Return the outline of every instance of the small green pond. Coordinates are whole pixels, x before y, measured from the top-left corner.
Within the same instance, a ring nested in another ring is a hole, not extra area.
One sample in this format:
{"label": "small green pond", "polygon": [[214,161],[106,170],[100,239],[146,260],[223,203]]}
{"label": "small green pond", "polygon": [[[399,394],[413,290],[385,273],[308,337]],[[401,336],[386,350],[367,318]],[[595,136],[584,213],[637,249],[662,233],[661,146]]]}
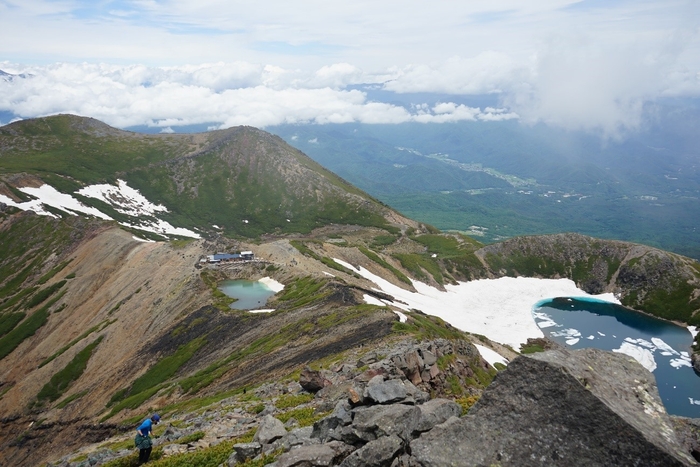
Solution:
{"label": "small green pond", "polygon": [[246,280],[230,280],[221,282],[219,289],[228,296],[238,300],[230,305],[232,309],[245,310],[251,310],[264,307],[268,299],[276,293],[262,282]]}

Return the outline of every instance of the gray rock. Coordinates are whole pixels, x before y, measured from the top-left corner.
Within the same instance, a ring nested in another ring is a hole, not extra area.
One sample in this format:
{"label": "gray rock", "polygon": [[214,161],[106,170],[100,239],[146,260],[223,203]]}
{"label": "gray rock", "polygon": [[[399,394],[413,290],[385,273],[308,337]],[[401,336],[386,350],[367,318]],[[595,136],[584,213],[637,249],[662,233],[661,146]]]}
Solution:
{"label": "gray rock", "polygon": [[341,439],[340,434],[337,434],[338,429],[350,424],[352,421],[353,416],[350,405],[347,401],[341,401],[336,404],[334,411],[328,416],[314,423],[311,437],[319,439],[322,441],[333,439],[337,440]]}
{"label": "gray rock", "polygon": [[370,352],[359,359],[358,358],[357,364],[357,368],[361,368],[361,367],[369,365],[378,361],[378,360],[376,352]]}
{"label": "gray rock", "polygon": [[459,417],[462,412],[461,406],[453,401],[445,399],[433,399],[419,406],[421,413],[420,419],[415,429],[416,432],[425,432],[430,430],[436,425],[443,423],[451,417]]}
{"label": "gray rock", "polygon": [[275,463],[275,467],[323,467],[337,465],[355,449],[339,441],[332,441],[328,443],[316,445],[306,445],[295,448],[286,453],[282,454]]}
{"label": "gray rock", "polygon": [[371,368],[364,371],[354,378],[355,382],[366,383],[376,376],[379,375],[384,375],[389,373],[385,367],[381,367],[379,368]]}
{"label": "gray rock", "polygon": [[393,461],[391,465],[391,467],[414,467],[415,465],[412,461],[412,460],[411,456],[407,454],[402,454],[404,455],[397,456]]}
{"label": "gray rock", "polygon": [[166,428],[166,429],[164,433],[162,434],[160,438],[164,441],[170,442],[174,441],[183,436],[183,432],[179,430],[171,425]]}
{"label": "gray rock", "polygon": [[410,443],[411,461],[420,466],[455,465],[466,466],[499,465],[504,466],[562,466],[623,465],[671,467],[696,465],[693,459],[685,452],[677,441],[657,392],[653,375],[628,356],[592,349],[572,352],[562,348],[527,357],[519,357],[510,363],[507,370],[501,372],[466,416],[461,418],[452,417]]}
{"label": "gray rock", "polygon": [[388,404],[404,400],[407,396],[406,388],[400,379],[392,379],[384,381],[382,376],[378,375],[371,379],[366,386],[364,393],[364,398],[380,404]]}
{"label": "gray rock", "polygon": [[266,415],[262,419],[252,441],[254,441],[263,445],[269,444],[277,439],[281,438],[287,434],[287,432],[282,422],[270,415]]}
{"label": "gray rock", "polygon": [[310,444],[316,444],[320,443],[320,440],[316,438],[314,439],[311,438],[313,427],[309,426],[295,429],[289,432],[286,436],[281,439],[284,450],[287,451],[296,446]]}
{"label": "gray rock", "polygon": [[298,382],[294,381],[288,384],[286,389],[288,393],[293,394],[298,394],[302,392],[303,388]]}
{"label": "gray rock", "polygon": [[674,427],[678,441],[684,446],[686,452],[688,452],[700,463],[700,419],[689,418],[678,416],[671,416],[671,421]]}
{"label": "gray rock", "polygon": [[284,423],[285,428],[288,429],[297,427],[299,424],[298,420],[297,420],[293,417],[288,420],[288,421]]}
{"label": "gray rock", "polygon": [[270,455],[276,451],[283,450],[285,446],[284,436],[282,437],[262,446],[262,454],[266,455]]}
{"label": "gray rock", "polygon": [[238,463],[242,463],[249,459],[253,458],[260,454],[262,450],[261,444],[256,442],[252,442],[250,443],[240,443],[233,446],[233,452],[229,458],[229,465],[231,465],[231,461],[234,460]]}
{"label": "gray rock", "polygon": [[437,361],[437,356],[432,352],[428,350],[422,350],[421,353],[422,354],[423,362],[426,367],[430,367],[436,363]]}
{"label": "gray rock", "polygon": [[402,439],[395,435],[390,435],[379,438],[366,444],[366,445],[350,454],[340,465],[342,467],[389,467],[396,456],[403,452],[403,443]]}
{"label": "gray rock", "polygon": [[350,427],[355,435],[361,440],[367,442],[372,441],[380,437],[385,436],[395,435],[406,441],[411,440],[411,434],[417,426],[421,416],[421,412],[418,407],[399,404],[394,405],[363,407],[356,409],[352,424]]}
{"label": "gray rock", "polygon": [[316,397],[317,399],[321,399],[323,402],[318,409],[323,411],[332,410],[339,401],[346,401],[352,399],[354,394],[363,394],[364,387],[361,383],[351,382],[345,382],[328,386],[317,392]]}
{"label": "gray rock", "polygon": [[421,375],[423,369],[424,363],[422,358],[419,354],[417,350],[413,350],[405,355],[406,368],[401,368],[408,380],[415,384],[419,384],[423,381]]}
{"label": "gray rock", "polygon": [[421,390],[414,385],[408,381],[403,381],[404,388],[406,389],[407,395],[406,399],[402,402],[405,403],[422,404],[430,400],[430,394],[426,392]]}

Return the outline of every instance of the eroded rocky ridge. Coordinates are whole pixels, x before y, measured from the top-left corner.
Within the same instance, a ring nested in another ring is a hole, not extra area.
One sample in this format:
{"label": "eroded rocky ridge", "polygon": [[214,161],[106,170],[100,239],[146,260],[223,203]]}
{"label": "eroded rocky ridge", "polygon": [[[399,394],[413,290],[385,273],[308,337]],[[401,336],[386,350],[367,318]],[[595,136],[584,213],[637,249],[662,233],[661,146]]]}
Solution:
{"label": "eroded rocky ridge", "polygon": [[[291,420],[281,423],[273,405],[269,405],[255,418],[243,414],[240,408],[227,410],[227,401],[222,401],[218,408],[196,418],[185,416],[199,429],[209,430],[212,435],[198,442],[199,447],[229,439],[253,427],[256,431],[252,441],[235,444],[224,466],[246,465],[251,459],[274,458],[274,467],[315,466],[411,466],[588,466],[593,465],[684,466],[698,465],[689,452],[697,439],[688,429],[687,421],[670,418],[661,405],[653,375],[627,356],[593,349],[574,351],[559,348],[529,357],[517,357],[487,388],[477,403],[463,416],[463,406],[445,397],[433,397],[422,389],[439,381],[429,375],[416,386],[408,379],[421,366],[409,356],[448,350],[469,351],[470,344],[440,340],[420,343],[403,342],[388,350],[385,358],[368,364],[375,357],[368,355],[353,364],[344,361],[332,369],[319,371],[307,370],[300,379],[300,384],[273,384],[258,388],[255,393],[305,392],[304,386],[317,394],[310,405],[322,412],[333,410],[311,426],[299,427]],[[156,441],[167,457],[189,448],[171,444],[188,430],[171,427]],[[64,467],[99,465],[114,457],[99,451],[91,453],[82,463],[61,460],[50,465]],[[447,377],[463,374],[465,366],[452,363],[439,372]],[[471,356],[457,353],[458,360],[469,361]]]}

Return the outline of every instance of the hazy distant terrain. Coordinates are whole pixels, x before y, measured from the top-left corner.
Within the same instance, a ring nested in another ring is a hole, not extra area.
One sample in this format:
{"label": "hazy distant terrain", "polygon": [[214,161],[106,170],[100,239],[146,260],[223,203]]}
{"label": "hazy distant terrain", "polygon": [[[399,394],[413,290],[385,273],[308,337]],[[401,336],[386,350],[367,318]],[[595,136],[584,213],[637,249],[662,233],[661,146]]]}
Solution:
{"label": "hazy distant terrain", "polygon": [[595,135],[556,129],[542,125],[530,126],[515,121],[430,124],[408,123],[393,125],[346,124],[277,126],[269,129],[345,179],[409,216],[432,224],[439,228],[473,232],[487,242],[518,235],[573,231],[594,236],[640,242],[700,258],[700,204],[699,137],[696,131],[700,118],[697,101],[669,101],[647,109],[647,123],[637,132],[628,134],[621,140],[605,140]]}

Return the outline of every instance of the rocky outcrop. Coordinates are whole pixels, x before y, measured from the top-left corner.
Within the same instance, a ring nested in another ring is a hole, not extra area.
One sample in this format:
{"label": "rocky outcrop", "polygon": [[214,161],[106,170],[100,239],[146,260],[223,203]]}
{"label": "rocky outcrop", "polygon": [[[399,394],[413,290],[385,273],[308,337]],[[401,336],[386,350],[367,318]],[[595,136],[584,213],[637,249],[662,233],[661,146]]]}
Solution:
{"label": "rocky outcrop", "polygon": [[[339,465],[348,467],[367,466],[421,467],[446,466],[581,466],[600,465],[683,466],[697,465],[684,446],[678,441],[671,421],[661,404],[653,375],[627,356],[591,349],[573,352],[565,349],[554,350],[516,359],[495,380],[467,415],[461,416],[462,408],[451,400],[435,399],[418,404],[404,395],[384,404],[366,397],[360,406],[345,400],[339,401],[331,415],[317,422],[309,436],[280,456],[273,465],[278,467]],[[372,381],[389,392],[408,382],[398,378],[384,380],[384,376],[375,376]]]}
{"label": "rocky outcrop", "polygon": [[[167,444],[191,433],[170,428],[155,443],[164,446],[163,455],[172,455],[240,436],[253,428],[257,431],[252,440],[234,445],[224,467],[240,465],[252,459],[269,461],[274,456],[274,467],[367,466],[406,467],[463,466],[582,466],[599,465],[686,466],[697,465],[690,454],[700,446],[697,421],[667,417],[658,395],[653,375],[628,356],[591,349],[574,351],[561,348],[513,360],[496,378],[465,416],[462,405],[445,398],[432,398],[409,380],[411,366],[403,367],[409,356],[432,348],[440,361],[464,359],[464,355],[451,356],[441,354],[447,348],[469,350],[469,343],[437,340],[423,343],[401,342],[390,348],[377,349],[375,354],[366,354],[355,364],[341,363],[333,370],[318,371],[328,385],[318,391],[309,405],[331,413],[310,426],[299,427],[290,420],[283,424],[272,403],[255,417],[246,409],[226,409],[229,402],[222,401],[215,410],[187,418],[195,429],[206,432],[204,439],[186,445]],[[255,390],[255,396],[263,399],[304,392],[297,382],[264,385]],[[111,458],[103,451],[90,455],[91,465],[98,465]],[[63,460],[61,467],[88,467]]]}
{"label": "rocky outcrop", "polygon": [[658,396],[653,375],[627,356],[590,349],[573,352],[560,349],[517,359],[499,376],[465,417],[451,419],[411,443],[412,462],[422,466],[447,465],[508,465],[519,466],[560,465],[564,466],[591,465],[625,465],[670,466],[695,465],[695,461],[683,448],[676,438],[674,430]]}
{"label": "rocky outcrop", "polygon": [[481,391],[491,380],[496,371],[482,358],[474,345],[464,340],[435,339],[430,341],[418,342],[408,340],[370,351],[358,359],[355,365],[342,364],[327,370],[312,370],[306,367],[300,374],[299,383],[306,391],[315,393],[328,410],[332,410],[339,400],[348,400],[353,404],[388,404],[408,400],[412,403],[423,403],[433,396],[446,396],[449,392],[453,396],[451,384],[458,386],[464,395],[479,395]]}

